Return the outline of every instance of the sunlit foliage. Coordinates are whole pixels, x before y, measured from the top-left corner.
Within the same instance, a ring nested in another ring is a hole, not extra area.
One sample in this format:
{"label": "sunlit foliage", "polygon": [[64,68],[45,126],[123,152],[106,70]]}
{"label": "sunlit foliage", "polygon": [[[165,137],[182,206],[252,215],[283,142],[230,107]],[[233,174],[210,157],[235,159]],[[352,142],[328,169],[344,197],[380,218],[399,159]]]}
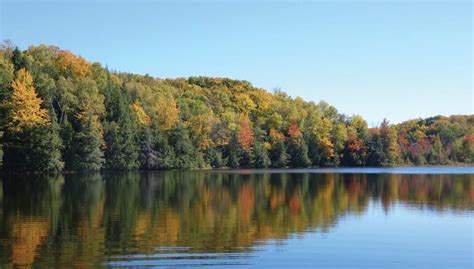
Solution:
{"label": "sunlit foliage", "polygon": [[[325,102],[308,102],[299,97],[293,98],[278,88],[272,93],[243,81],[223,78],[196,77],[172,79],[162,79],[112,71],[59,48],[45,45],[32,46],[23,52],[9,43],[0,47],[1,142],[0,150],[15,150],[3,155],[4,169],[12,169],[4,165],[14,163],[11,153],[36,138],[33,148],[48,143],[55,145],[57,164],[64,162],[66,170],[206,168],[219,167],[268,167],[378,166],[470,163],[474,160],[473,115],[429,118],[412,120],[394,125],[384,120],[380,126],[369,127],[361,116],[340,114],[334,107]],[[35,131],[33,137],[19,132],[41,126],[43,131]],[[23,158],[34,155],[24,147]],[[32,170],[42,170],[44,163]]]}

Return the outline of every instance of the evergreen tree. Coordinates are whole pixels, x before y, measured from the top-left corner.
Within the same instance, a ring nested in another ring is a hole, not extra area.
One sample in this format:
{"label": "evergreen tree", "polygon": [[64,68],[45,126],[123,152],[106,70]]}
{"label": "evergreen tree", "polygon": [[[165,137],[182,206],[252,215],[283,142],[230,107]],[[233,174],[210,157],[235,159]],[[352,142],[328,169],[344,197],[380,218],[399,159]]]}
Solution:
{"label": "evergreen tree", "polygon": [[15,71],[23,69],[30,69],[30,63],[28,60],[27,56],[17,47],[13,50],[11,60],[14,66]]}
{"label": "evergreen tree", "polygon": [[227,149],[228,166],[234,168],[235,168],[239,167],[241,158],[241,153],[239,144],[236,137],[235,132],[231,137],[228,144]]}
{"label": "evergreen tree", "polygon": [[104,143],[98,120],[91,116],[81,119],[78,129],[73,135],[71,144],[72,150],[72,157],[70,160],[70,169],[80,171],[96,171],[101,169],[104,162],[104,155],[102,150]]}
{"label": "evergreen tree", "polygon": [[273,143],[273,144],[269,152],[269,156],[271,161],[271,166],[277,168],[283,168],[287,166],[289,157],[286,151],[285,146],[283,141],[278,140]]}
{"label": "evergreen tree", "polygon": [[[386,162],[386,158],[381,137],[378,135],[373,135],[369,140],[369,142],[367,148],[368,155],[367,158],[366,165],[371,166],[381,166],[383,162],[384,163]],[[353,163],[358,163],[357,158],[356,156],[356,160],[353,161]]]}
{"label": "evergreen tree", "polygon": [[139,153],[138,146],[136,143],[136,131],[137,127],[133,119],[132,113],[130,110],[130,106],[125,93],[118,87],[114,87],[109,78],[109,82],[105,96],[106,112],[106,117],[107,121],[104,127],[105,131],[104,136],[106,146],[104,156],[105,154],[105,160],[106,168],[111,169],[128,170],[138,168],[138,157]]}
{"label": "evergreen tree", "polygon": [[254,150],[254,155],[253,166],[256,168],[267,168],[271,163],[270,159],[268,155],[268,152],[264,145],[261,142],[255,141],[253,146]]}
{"label": "evergreen tree", "polygon": [[139,138],[139,168],[147,170],[158,169],[159,166],[158,153],[155,149],[155,139],[151,132],[150,128],[145,127],[140,133]]}
{"label": "evergreen tree", "polygon": [[60,172],[64,167],[64,163],[61,158],[61,154],[62,142],[60,138],[57,124],[54,122],[50,125],[40,127],[32,132],[32,135],[28,147],[30,147],[28,157],[33,165],[27,169],[29,170],[47,172]]}
{"label": "evergreen tree", "polygon": [[65,169],[68,170],[73,170],[72,166],[74,157],[74,134],[75,132],[72,125],[68,120],[67,118],[63,120],[62,124],[60,124],[60,137],[62,140],[63,146],[61,154],[63,159],[65,163]]}
{"label": "evergreen tree", "polygon": [[308,156],[308,148],[306,144],[303,139],[293,139],[293,138],[288,140],[287,150],[289,158],[289,162],[288,163],[290,167],[298,168],[303,167],[307,167],[309,166],[311,162]]}
{"label": "evergreen tree", "polygon": [[[154,147],[157,153],[157,166],[155,169],[185,168],[180,165],[188,165],[185,167],[191,168],[191,156],[190,158],[192,148],[189,144],[191,143],[186,131],[182,128],[179,130],[175,130],[172,134],[171,141],[169,141],[168,137],[162,132],[158,130],[155,131],[155,143]],[[174,144],[169,143],[176,143],[179,147],[180,152],[183,153],[182,158],[176,159],[175,149]],[[180,139],[186,139],[182,141],[176,141]]]}
{"label": "evergreen tree", "polygon": [[120,123],[113,122],[105,124],[105,134],[104,136],[106,148],[104,153],[106,168],[111,169],[125,170],[136,169],[138,166],[138,149],[135,138],[135,130],[129,119],[123,119],[118,122]]}
{"label": "evergreen tree", "polygon": [[0,131],[0,172],[3,168],[3,132]]}
{"label": "evergreen tree", "polygon": [[219,148],[215,147],[209,147],[206,151],[206,163],[210,165],[211,167],[215,168],[219,168],[225,166],[225,162],[224,161],[222,152]]}
{"label": "evergreen tree", "polygon": [[311,134],[307,134],[305,135],[305,139],[307,142],[308,152],[308,156],[310,160],[310,165],[316,167],[317,167],[320,165],[321,161],[321,159],[318,153],[318,146],[316,142],[316,141]]}
{"label": "evergreen tree", "polygon": [[189,131],[181,125],[176,126],[171,132],[170,137],[170,143],[174,151],[175,155],[174,168],[180,168],[184,169],[197,168],[199,165],[199,161],[196,154],[195,149],[189,136]]}

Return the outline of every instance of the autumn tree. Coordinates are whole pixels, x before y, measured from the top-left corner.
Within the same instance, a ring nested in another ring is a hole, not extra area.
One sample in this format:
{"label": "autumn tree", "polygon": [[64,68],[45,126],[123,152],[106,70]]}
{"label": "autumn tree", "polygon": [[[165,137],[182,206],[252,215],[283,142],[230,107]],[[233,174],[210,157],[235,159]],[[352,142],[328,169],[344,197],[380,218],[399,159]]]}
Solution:
{"label": "autumn tree", "polygon": [[271,166],[274,167],[278,167],[282,168],[287,166],[289,160],[289,156],[286,150],[285,143],[285,136],[280,132],[274,129],[270,129],[269,134],[270,142],[269,157],[271,161]]}
{"label": "autumn tree", "polygon": [[251,167],[254,158],[253,153],[253,147],[255,136],[254,138],[254,133],[250,124],[250,121],[247,115],[241,115],[238,133],[237,134],[237,141],[240,147],[241,154],[240,165],[244,167]]}
{"label": "autumn tree", "polygon": [[61,142],[58,136],[58,132],[57,125],[51,121],[47,110],[41,107],[43,100],[37,96],[33,83],[33,79],[30,73],[25,69],[20,69],[11,85],[12,91],[10,96],[4,101],[3,105],[7,111],[5,128],[3,136],[4,152],[3,161],[4,169],[16,171],[25,171],[29,170],[40,171],[60,171],[63,167],[60,154]]}
{"label": "autumn tree", "polygon": [[84,58],[77,56],[68,51],[59,51],[57,58],[57,64],[62,73],[71,76],[79,77],[83,77],[89,75],[91,71],[91,64],[87,62]]}
{"label": "autumn tree", "polygon": [[288,129],[288,133],[289,137],[287,141],[287,152],[290,158],[289,161],[289,167],[305,167],[309,166],[311,162],[308,156],[308,148],[305,141],[299,128],[296,124],[290,124]]}
{"label": "autumn tree", "polygon": [[101,119],[105,114],[104,97],[99,91],[96,82],[89,78],[81,78],[74,82],[75,94],[78,101],[72,108],[72,114],[69,118],[68,122],[63,123],[63,128],[62,137],[65,145],[64,152],[66,167],[69,170],[82,170],[91,171],[100,170],[105,162],[104,157],[105,142],[104,141],[104,128]]}
{"label": "autumn tree", "polygon": [[331,140],[331,133],[332,125],[331,121],[327,118],[321,118],[319,119],[313,119],[313,122],[311,122],[306,133],[306,140],[308,144],[309,157],[311,161],[313,166],[328,166],[333,163],[334,151],[334,145]]}
{"label": "autumn tree", "polygon": [[15,132],[34,127],[48,124],[48,111],[40,106],[44,101],[38,97],[33,85],[33,79],[30,73],[25,69],[21,69],[16,73],[16,77],[12,84],[12,88],[13,90],[9,99],[4,105],[9,110],[7,123],[6,125],[7,129]]}
{"label": "autumn tree", "polygon": [[474,115],[438,116],[392,124],[385,121],[378,127],[369,129],[365,120],[359,115],[349,116],[339,113],[336,108],[323,101],[318,103],[308,102],[299,97],[294,98],[279,89],[272,92],[253,86],[250,82],[225,78],[199,77],[168,79],[111,71],[97,63],[91,63],[81,57],[57,47],[44,45],[32,46],[23,51],[11,45],[0,47],[0,156],[3,148],[5,168],[24,165],[17,169],[43,171],[59,170],[64,159],[66,170],[131,169],[183,169],[203,167],[267,167],[269,158],[271,167],[343,166],[388,166],[400,164],[444,164],[452,162],[473,162]]}
{"label": "autumn tree", "polygon": [[370,135],[368,138],[368,151],[367,164],[371,166],[391,166],[395,165],[398,161],[399,155],[399,150],[397,142],[396,132],[389,124],[387,120],[384,120],[379,128],[375,128],[370,131]]}
{"label": "autumn tree", "polygon": [[251,126],[250,127],[250,122],[247,115],[241,115],[240,124],[237,136],[237,139],[242,151],[245,152],[251,152],[252,150],[253,143],[254,139],[254,133]]}
{"label": "autumn tree", "polygon": [[351,133],[348,138],[345,145],[343,158],[341,163],[346,166],[364,166],[366,163],[367,153],[367,149],[362,139]]}

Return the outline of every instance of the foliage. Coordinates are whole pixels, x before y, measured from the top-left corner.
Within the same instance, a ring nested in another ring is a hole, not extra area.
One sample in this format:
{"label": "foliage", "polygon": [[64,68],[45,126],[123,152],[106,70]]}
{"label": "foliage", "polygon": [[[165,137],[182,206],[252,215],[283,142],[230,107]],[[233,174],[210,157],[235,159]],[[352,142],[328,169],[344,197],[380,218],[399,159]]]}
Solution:
{"label": "foliage", "polygon": [[[358,115],[349,116],[341,114],[332,106],[324,102],[307,102],[299,97],[293,98],[279,89],[272,93],[253,86],[249,82],[222,78],[197,77],[172,79],[161,79],[145,76],[109,71],[97,63],[91,63],[79,56],[52,46],[32,46],[24,51],[7,44],[0,48],[0,126],[3,163],[6,169],[20,159],[25,161],[27,157],[50,159],[51,165],[38,161],[41,167],[34,166],[31,159],[28,165],[20,169],[45,171],[61,169],[63,160],[66,170],[131,169],[182,169],[224,167],[285,167],[354,166],[390,166],[404,164],[447,164],[455,162],[471,163],[474,159],[474,115],[439,116],[391,124],[385,121],[379,126],[369,129],[366,121]],[[49,157],[43,157],[45,141],[53,146]]]}
{"label": "foliage", "polygon": [[16,74],[16,78],[12,83],[12,88],[13,90],[10,97],[3,103],[8,112],[6,125],[7,129],[13,132],[19,132],[24,129],[34,128],[34,127],[48,124],[48,111],[41,107],[43,100],[39,97],[38,97],[33,85],[33,79],[30,73],[25,69],[20,69]]}

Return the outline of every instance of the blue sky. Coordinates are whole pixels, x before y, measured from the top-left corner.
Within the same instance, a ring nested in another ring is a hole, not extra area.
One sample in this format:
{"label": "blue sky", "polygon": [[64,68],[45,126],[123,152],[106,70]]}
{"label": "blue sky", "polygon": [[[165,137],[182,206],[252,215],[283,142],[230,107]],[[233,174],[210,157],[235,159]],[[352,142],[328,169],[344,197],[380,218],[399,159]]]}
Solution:
{"label": "blue sky", "polygon": [[171,78],[201,75],[236,78],[250,81],[254,85],[270,90],[278,87],[292,95],[315,101],[324,100],[333,105],[341,112],[349,115],[360,114],[372,125],[380,123],[383,118],[398,122],[408,119],[428,116],[473,113],[472,71],[472,19],[473,5],[471,1],[409,1],[405,0],[379,1],[202,1],[45,1],[1,0],[0,38],[10,39],[21,48],[44,43],[70,50],[92,61],[98,61],[114,70]]}

